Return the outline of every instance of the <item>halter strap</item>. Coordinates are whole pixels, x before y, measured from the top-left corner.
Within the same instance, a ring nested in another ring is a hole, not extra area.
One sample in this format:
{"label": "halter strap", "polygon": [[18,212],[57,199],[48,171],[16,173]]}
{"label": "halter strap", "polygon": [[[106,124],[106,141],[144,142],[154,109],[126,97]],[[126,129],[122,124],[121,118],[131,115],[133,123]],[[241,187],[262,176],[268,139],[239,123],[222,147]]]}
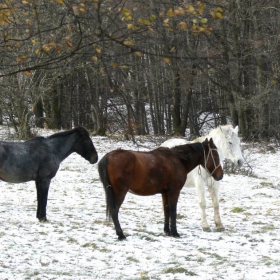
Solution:
{"label": "halter strap", "polygon": [[[204,155],[205,169],[208,173],[208,175],[209,173],[211,177],[217,169],[218,168],[221,166],[221,162],[219,160],[219,165],[218,163],[217,167],[214,159],[213,153],[212,151],[216,150],[218,152],[217,148],[211,148],[209,144],[208,143],[209,151],[206,158],[206,155],[205,150],[203,146]],[[213,161],[215,166],[215,168],[212,172],[212,174],[207,168],[207,163],[209,159],[210,155],[211,155]]]}

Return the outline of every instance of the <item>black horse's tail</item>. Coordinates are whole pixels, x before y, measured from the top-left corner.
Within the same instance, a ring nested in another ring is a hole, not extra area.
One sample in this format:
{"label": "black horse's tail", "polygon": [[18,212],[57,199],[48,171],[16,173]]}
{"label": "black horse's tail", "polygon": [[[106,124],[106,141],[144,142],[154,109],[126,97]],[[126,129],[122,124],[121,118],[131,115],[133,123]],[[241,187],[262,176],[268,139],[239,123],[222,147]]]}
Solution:
{"label": "black horse's tail", "polygon": [[103,187],[106,195],[106,216],[109,221],[112,217],[112,213],[115,208],[115,197],[113,189],[110,183],[110,181],[107,173],[107,169],[108,159],[106,155],[99,161],[98,166],[98,170],[101,182],[103,183]]}

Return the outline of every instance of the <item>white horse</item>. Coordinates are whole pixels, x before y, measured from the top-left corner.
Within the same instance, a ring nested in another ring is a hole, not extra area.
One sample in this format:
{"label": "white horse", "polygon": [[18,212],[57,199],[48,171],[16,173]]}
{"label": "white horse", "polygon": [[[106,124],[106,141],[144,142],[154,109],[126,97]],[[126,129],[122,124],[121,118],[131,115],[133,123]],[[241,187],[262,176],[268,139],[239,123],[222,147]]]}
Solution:
{"label": "white horse", "polygon": [[[217,228],[213,231],[224,231],[225,229],[222,223],[219,211],[219,201],[218,197],[219,187],[219,182],[212,179],[210,174],[202,167],[197,167],[187,174],[187,179],[184,186],[191,187],[189,186],[194,186],[197,188],[199,199],[199,204],[201,209],[201,213],[202,225],[203,231],[212,231],[207,221],[206,216],[205,186],[207,186],[211,196],[214,210],[214,220]],[[234,128],[230,125],[226,125],[224,126],[220,126],[214,129],[206,136],[200,137],[191,142],[202,142],[207,138],[212,138],[218,150],[221,163],[225,159],[229,159],[233,164],[240,167],[244,162],[240,146],[240,140],[238,136],[238,126]],[[184,139],[170,139],[159,145],[162,147],[166,147],[170,148],[175,146],[182,145],[186,144],[190,142]]]}

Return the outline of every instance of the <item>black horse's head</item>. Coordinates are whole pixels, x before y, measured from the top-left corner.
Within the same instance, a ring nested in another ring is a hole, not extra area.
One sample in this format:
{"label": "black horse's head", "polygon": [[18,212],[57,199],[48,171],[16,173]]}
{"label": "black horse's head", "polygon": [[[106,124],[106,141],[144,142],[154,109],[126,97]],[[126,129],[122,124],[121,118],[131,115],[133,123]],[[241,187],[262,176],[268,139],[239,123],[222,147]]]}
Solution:
{"label": "black horse's head", "polygon": [[75,129],[78,135],[78,139],[75,144],[75,152],[77,153],[87,160],[92,164],[96,163],[98,160],[98,155],[91,139],[87,130],[83,127],[78,127]]}

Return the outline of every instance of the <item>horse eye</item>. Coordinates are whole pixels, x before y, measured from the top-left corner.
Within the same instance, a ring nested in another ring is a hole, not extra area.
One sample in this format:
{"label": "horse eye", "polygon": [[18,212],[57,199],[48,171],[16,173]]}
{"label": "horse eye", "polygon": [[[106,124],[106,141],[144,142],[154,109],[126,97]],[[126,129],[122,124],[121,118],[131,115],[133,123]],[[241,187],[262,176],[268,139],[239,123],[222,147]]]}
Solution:
{"label": "horse eye", "polygon": [[232,142],[229,142],[230,145],[232,145]]}

